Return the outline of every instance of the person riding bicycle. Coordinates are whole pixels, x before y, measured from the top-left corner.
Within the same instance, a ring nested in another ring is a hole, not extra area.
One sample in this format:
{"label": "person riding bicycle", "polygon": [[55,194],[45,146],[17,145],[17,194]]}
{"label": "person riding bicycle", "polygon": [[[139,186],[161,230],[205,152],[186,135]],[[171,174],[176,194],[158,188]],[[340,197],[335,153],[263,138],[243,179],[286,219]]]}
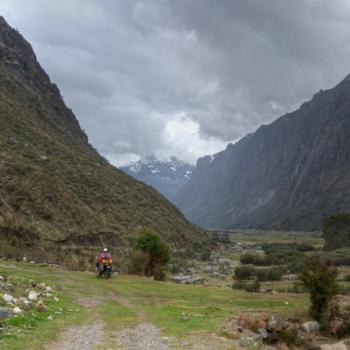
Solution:
{"label": "person riding bicycle", "polygon": [[112,256],[110,252],[109,253],[108,248],[104,248],[102,252],[99,254],[97,263],[99,268],[99,273],[102,274],[104,273],[107,268],[112,266]]}

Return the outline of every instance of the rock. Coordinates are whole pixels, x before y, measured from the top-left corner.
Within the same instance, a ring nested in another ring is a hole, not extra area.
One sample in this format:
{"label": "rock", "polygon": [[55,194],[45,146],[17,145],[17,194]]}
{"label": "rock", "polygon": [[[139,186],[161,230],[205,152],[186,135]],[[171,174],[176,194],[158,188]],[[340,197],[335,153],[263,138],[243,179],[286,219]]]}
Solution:
{"label": "rock", "polygon": [[348,345],[347,347],[348,341],[348,339],[334,344],[324,344],[319,346],[319,349],[322,350],[348,350]]}
{"label": "rock", "polygon": [[22,313],[23,312],[19,307],[15,307],[13,310],[13,313],[16,315],[18,315]]}
{"label": "rock", "polygon": [[50,317],[49,315],[47,319],[50,321],[54,320],[53,319],[53,318],[50,314]]}
{"label": "rock", "polygon": [[22,259],[25,264],[27,261],[27,257],[23,257],[23,259]]}
{"label": "rock", "polygon": [[43,281],[42,283],[39,283],[35,286],[38,288],[42,290],[45,290],[46,289],[46,285]]}
{"label": "rock", "polygon": [[259,328],[258,331],[259,334],[261,335],[262,339],[266,339],[268,338],[268,334],[265,328]]}
{"label": "rock", "polygon": [[330,332],[332,335],[336,335],[338,332],[342,327],[344,323],[342,320],[336,319],[330,322]]}
{"label": "rock", "polygon": [[30,291],[28,295],[28,299],[31,301],[37,301],[39,297],[39,293],[38,293],[35,291]]}
{"label": "rock", "polygon": [[201,277],[193,277],[190,275],[178,275],[170,277],[170,280],[177,283],[188,284],[196,284],[194,285],[204,284],[206,281],[206,279]]}
{"label": "rock", "polygon": [[278,325],[278,320],[272,315],[271,315],[268,320],[268,329],[276,329]]}
{"label": "rock", "polygon": [[0,320],[3,320],[8,318],[9,316],[9,311],[6,309],[0,309]]}
{"label": "rock", "polygon": [[188,280],[192,278],[192,276],[188,275],[174,275],[176,276],[172,276],[171,275],[170,280],[176,283],[184,283]]}
{"label": "rock", "polygon": [[49,292],[53,292],[53,288],[49,286],[48,285],[45,289],[45,291],[51,293]]}
{"label": "rock", "polygon": [[13,303],[14,301],[14,300],[13,296],[12,296],[8,294],[4,294],[3,296],[3,300],[7,303]]}
{"label": "rock", "polygon": [[206,279],[201,277],[193,277],[185,281],[186,284],[203,285],[206,281]]}
{"label": "rock", "polygon": [[45,303],[41,300],[39,300],[36,305],[38,311],[40,312],[44,312],[48,310],[48,306],[44,304]]}
{"label": "rock", "polygon": [[257,345],[255,341],[253,339],[246,335],[243,335],[240,340],[239,344],[244,347],[256,347]]}
{"label": "rock", "polygon": [[307,334],[314,333],[318,332],[320,329],[320,324],[316,321],[310,321],[302,324],[301,329],[303,332]]}
{"label": "rock", "polygon": [[0,277],[0,281],[5,281],[5,279],[1,274]]}
{"label": "rock", "polygon": [[59,302],[59,298],[55,296],[54,299],[55,302]]}

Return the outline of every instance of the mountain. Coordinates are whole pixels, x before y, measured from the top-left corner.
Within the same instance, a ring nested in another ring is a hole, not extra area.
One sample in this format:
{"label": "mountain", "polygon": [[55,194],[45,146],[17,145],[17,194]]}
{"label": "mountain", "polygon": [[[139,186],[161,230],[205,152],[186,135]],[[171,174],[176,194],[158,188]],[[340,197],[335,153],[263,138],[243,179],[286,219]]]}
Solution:
{"label": "mountain", "polygon": [[225,150],[213,156],[208,156],[198,160],[196,167],[190,180],[180,191],[175,201],[177,205],[190,220],[203,226],[215,228],[248,228],[314,230],[320,229],[322,220],[327,214],[350,211],[350,75],[334,88],[317,93],[310,101],[305,103],[297,110],[281,117],[271,124],[262,126],[256,132],[245,137],[235,144],[229,144]]}
{"label": "mountain", "polygon": [[[183,217],[179,210],[150,187],[139,182],[112,166],[89,145],[87,136],[81,129],[76,118],[70,109],[66,107],[58,89],[50,80],[39,64],[29,43],[0,16],[0,235],[0,255],[13,256],[17,257],[22,254],[41,260],[48,259],[54,260],[73,259],[77,253],[84,255],[84,249],[104,245],[112,246],[120,259],[127,254],[127,248],[134,242],[141,226],[150,226],[158,231],[174,250],[190,250],[204,239],[199,231]],[[86,256],[91,257],[90,251]]]}
{"label": "mountain", "polygon": [[144,161],[139,161],[127,166],[121,168],[123,171],[141,181],[153,187],[171,201],[174,201],[176,194],[184,185],[189,179],[193,171],[194,166],[179,160],[175,157],[171,157],[170,160],[160,160],[155,155],[147,156]]}

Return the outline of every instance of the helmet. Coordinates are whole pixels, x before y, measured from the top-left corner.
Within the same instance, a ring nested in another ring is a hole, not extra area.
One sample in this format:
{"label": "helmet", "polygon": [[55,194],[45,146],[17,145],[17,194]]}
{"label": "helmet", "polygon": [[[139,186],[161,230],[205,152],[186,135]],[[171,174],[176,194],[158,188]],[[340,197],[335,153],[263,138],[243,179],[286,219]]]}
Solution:
{"label": "helmet", "polygon": [[108,248],[104,248],[103,250],[104,252],[108,252]]}

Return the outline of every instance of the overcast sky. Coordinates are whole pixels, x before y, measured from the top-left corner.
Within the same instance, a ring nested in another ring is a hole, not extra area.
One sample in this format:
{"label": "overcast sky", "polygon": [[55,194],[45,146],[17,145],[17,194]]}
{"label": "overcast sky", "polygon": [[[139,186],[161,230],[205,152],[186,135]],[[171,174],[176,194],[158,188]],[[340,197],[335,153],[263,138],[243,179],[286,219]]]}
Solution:
{"label": "overcast sky", "polygon": [[1,13],[13,27],[17,28],[33,46],[40,62],[51,78],[59,87],[67,105],[72,108],[93,145],[114,164],[118,165],[154,153],[160,153],[164,156],[174,155],[194,163],[198,157],[224,149],[228,142],[234,141],[292,109],[321,89],[333,86],[350,72],[350,0],[216,0],[61,0],[57,1],[39,0],[0,0]]}

